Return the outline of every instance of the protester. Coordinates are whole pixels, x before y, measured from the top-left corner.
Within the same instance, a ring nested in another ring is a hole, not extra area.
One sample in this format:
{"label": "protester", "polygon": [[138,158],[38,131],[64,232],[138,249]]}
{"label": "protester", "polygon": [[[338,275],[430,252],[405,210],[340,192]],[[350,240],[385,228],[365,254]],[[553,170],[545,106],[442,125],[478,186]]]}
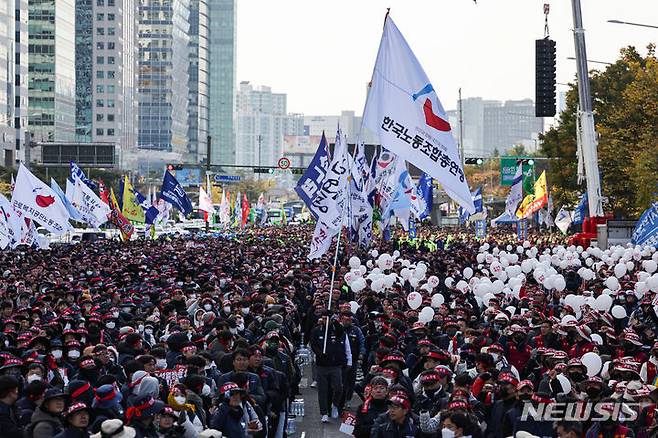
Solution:
{"label": "protester", "polygon": [[[500,438],[518,435],[584,437],[589,434],[649,437],[658,425],[656,379],[658,315],[652,303],[658,289],[655,249],[629,246],[603,250],[572,247],[554,234],[530,234],[524,243],[506,231],[492,230],[484,242],[459,229],[443,229],[422,225],[413,241],[400,232],[367,253],[353,247],[339,251],[335,280],[331,285],[333,256],[311,262],[306,259],[312,227],[248,229],[233,236],[195,236],[123,242],[101,241],[83,245],[55,245],[48,251],[25,249],[0,253],[0,436],[98,436],[193,437],[217,434],[238,438],[286,438],[292,402],[300,395],[302,353],[308,344],[317,382],[318,418],[308,417],[316,389],[303,389],[307,405],[305,421],[318,421],[327,428],[337,427],[339,415],[352,411],[356,417],[353,434],[358,438],[394,436]],[[596,413],[611,405],[610,421],[596,421],[591,415],[575,423],[523,417],[523,409],[573,401],[599,403]],[[621,409],[636,409],[637,416],[614,417]]]}

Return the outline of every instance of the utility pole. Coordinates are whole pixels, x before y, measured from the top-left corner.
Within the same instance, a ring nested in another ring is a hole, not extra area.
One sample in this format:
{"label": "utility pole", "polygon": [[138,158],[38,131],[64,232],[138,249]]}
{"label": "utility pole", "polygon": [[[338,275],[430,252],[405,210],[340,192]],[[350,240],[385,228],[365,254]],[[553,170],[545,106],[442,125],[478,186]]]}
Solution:
{"label": "utility pole", "polygon": [[464,152],[463,139],[463,112],[462,97],[461,86],[459,89],[459,147],[462,169],[463,169],[465,162]]}
{"label": "utility pole", "polygon": [[209,172],[211,168],[211,152],[212,136],[208,135],[207,138],[207,159],[206,168],[207,172]]}
{"label": "utility pole", "polygon": [[579,112],[582,144],[582,149],[587,187],[590,217],[603,217],[602,198],[598,163],[597,142],[592,106],[592,102],[588,72],[585,38],[582,21],[581,0],[572,0],[572,5],[574,25],[574,38],[576,58],[580,113]]}

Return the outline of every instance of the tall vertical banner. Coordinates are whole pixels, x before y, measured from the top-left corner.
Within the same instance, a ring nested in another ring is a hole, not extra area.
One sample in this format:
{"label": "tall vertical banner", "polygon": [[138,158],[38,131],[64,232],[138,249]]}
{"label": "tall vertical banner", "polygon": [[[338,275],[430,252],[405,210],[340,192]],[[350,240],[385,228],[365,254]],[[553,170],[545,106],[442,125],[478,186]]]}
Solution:
{"label": "tall vertical banner", "polygon": [[646,245],[653,246],[658,248],[658,202],[657,202],[644,212],[638,221],[631,237],[631,242],[636,245]]}
{"label": "tall vertical banner", "polygon": [[517,222],[517,237],[519,241],[524,241],[527,239],[528,221],[527,219],[523,218]]}
{"label": "tall vertical banner", "polygon": [[322,184],[328,171],[330,162],[329,160],[327,140],[323,131],[320,143],[312,160],[308,167],[296,185],[295,190],[300,198],[302,199],[315,219],[317,220],[320,214],[319,207],[315,205],[315,200],[322,188]]}
{"label": "tall vertical banner", "polygon": [[136,198],[134,189],[127,175],[124,178],[122,198],[123,199],[122,206],[122,213],[129,221],[140,223],[145,223],[145,217],[143,208],[140,205]]}
{"label": "tall vertical banner", "polygon": [[475,221],[475,237],[479,239],[483,239],[486,238],[486,233],[487,225],[486,220],[485,220],[480,219]]}
{"label": "tall vertical banner", "polygon": [[461,165],[461,161],[455,140],[446,114],[435,90],[413,52],[391,18],[387,15],[372,78],[371,87],[366,103],[363,119],[363,124],[379,137],[380,143],[392,152],[438,180],[448,195],[467,211],[473,213],[475,209],[472,202],[468,185]]}
{"label": "tall vertical banner", "polygon": [[103,224],[108,221],[111,211],[109,206],[102,201],[81,179],[75,178],[72,202],[73,206],[80,212],[82,221],[95,228],[99,227]]}

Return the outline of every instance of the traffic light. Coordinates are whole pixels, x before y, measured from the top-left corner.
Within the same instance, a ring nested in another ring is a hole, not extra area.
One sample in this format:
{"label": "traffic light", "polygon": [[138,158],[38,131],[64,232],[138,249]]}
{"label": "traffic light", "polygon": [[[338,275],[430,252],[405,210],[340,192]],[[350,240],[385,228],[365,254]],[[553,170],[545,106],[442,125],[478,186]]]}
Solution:
{"label": "traffic light", "polygon": [[167,164],[167,170],[171,171],[176,170],[181,170],[183,169],[183,165],[181,164]]}
{"label": "traffic light", "polygon": [[483,158],[465,158],[465,164],[470,165],[482,165],[484,161]]}
{"label": "traffic light", "polygon": [[536,40],[536,87],[535,110],[536,117],[553,117],[556,113],[556,46],[555,41],[545,38]]}

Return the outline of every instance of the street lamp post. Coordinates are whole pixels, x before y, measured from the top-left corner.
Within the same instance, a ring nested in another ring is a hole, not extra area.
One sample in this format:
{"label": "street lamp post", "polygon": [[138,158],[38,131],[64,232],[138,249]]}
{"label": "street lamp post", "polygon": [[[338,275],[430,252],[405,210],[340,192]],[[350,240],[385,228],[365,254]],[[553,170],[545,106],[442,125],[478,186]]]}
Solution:
{"label": "street lamp post", "polygon": [[608,23],[617,24],[628,25],[632,26],[650,28],[654,29],[658,29],[658,26],[639,23],[627,22],[619,20],[613,19],[609,20],[607,20]]}

